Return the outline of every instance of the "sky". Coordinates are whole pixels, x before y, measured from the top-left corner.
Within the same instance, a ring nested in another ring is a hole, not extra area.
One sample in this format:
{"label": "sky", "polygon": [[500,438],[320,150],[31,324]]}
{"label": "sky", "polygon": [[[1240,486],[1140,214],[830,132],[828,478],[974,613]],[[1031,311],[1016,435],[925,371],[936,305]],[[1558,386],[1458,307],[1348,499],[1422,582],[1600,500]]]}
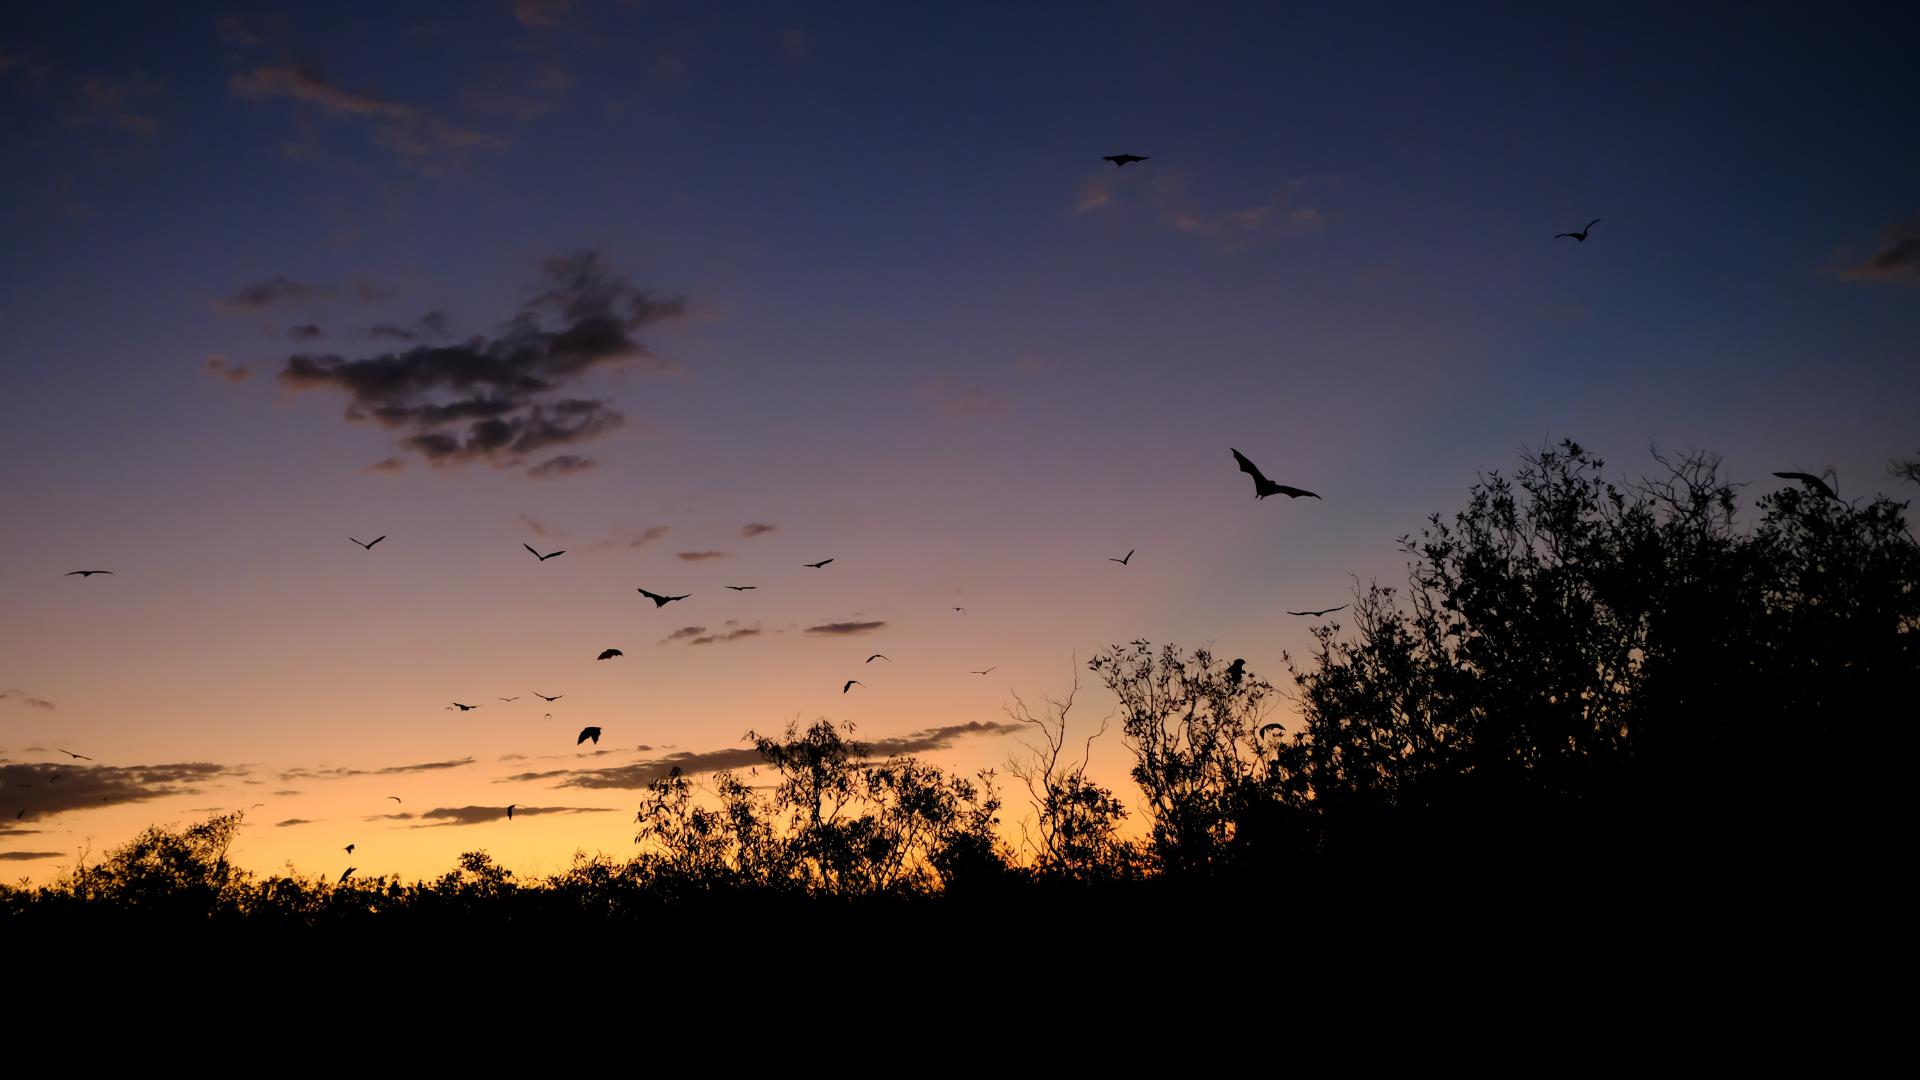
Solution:
{"label": "sky", "polygon": [[[1749,11],[1393,5],[686,4],[507,0],[433,5],[9,5],[0,30],[0,811],[0,878],[43,881],[155,824],[248,810],[236,857],[250,869],[435,875],[479,847],[520,873],[563,869],[576,850],[629,856],[641,786],[666,764],[738,764],[743,735],[828,716],[876,743],[970,773],[1020,752],[1005,708],[1083,685],[1072,718],[1086,732],[1115,709],[1084,661],[1116,641],[1205,645],[1284,685],[1283,653],[1308,653],[1312,622],[1282,612],[1343,604],[1361,583],[1405,580],[1396,539],[1544,441],[1576,438],[1627,478],[1654,468],[1648,451],[1712,450],[1758,496],[1778,470],[1834,471],[1843,497],[1893,490],[1887,460],[1920,450],[1920,99],[1906,23],[1887,5]],[[1228,447],[1320,498],[1255,500]],[[1094,745],[1095,775],[1131,799],[1127,750],[1112,732]],[[688,597],[658,609],[636,589]]]}

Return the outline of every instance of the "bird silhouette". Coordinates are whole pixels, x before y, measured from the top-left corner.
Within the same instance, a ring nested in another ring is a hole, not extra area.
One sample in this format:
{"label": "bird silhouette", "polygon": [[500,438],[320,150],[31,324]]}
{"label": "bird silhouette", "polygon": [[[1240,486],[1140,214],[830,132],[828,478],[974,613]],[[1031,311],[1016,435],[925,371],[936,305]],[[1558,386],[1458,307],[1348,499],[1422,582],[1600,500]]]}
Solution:
{"label": "bird silhouette", "polygon": [[1113,163],[1118,168],[1122,168],[1130,163],[1148,160],[1148,156],[1141,156],[1124,154],[1108,155],[1102,158]]}
{"label": "bird silhouette", "polygon": [[373,546],[387,538],[384,534],[369,542],[363,542],[359,541],[355,538],[349,537],[350,540],[358,545],[363,547],[363,549],[370,550]]}
{"label": "bird silhouette", "polygon": [[550,703],[564,697],[564,695],[555,695],[551,696],[545,695],[537,691],[533,692],[536,696]]}
{"label": "bird silhouette", "polygon": [[1107,561],[1113,561],[1122,565],[1128,565],[1130,561],[1132,554],[1134,554],[1134,549],[1130,549],[1126,556],[1122,558],[1115,558],[1109,557]]}
{"label": "bird silhouette", "polygon": [[836,561],[832,558],[828,558],[818,562],[802,564],[809,568],[822,568],[826,565]]}
{"label": "bird silhouette", "polygon": [[616,648],[608,648],[600,653],[596,659],[603,660],[624,655],[622,651]]}
{"label": "bird silhouette", "polygon": [[582,729],[576,741],[576,747],[590,739],[597,745],[598,740],[601,734],[601,728],[597,726],[589,726]]}
{"label": "bird silhouette", "polygon": [[1556,234],[1554,238],[1561,238],[1570,237],[1575,239],[1579,242],[1584,242],[1588,237],[1588,233],[1592,226],[1597,223],[1602,219],[1593,219],[1582,229],[1578,231]]}
{"label": "bird silhouette", "polygon": [[396,796],[389,796],[385,798],[390,799],[398,804],[402,803],[401,798]]}
{"label": "bird silhouette", "polygon": [[512,820],[517,804],[510,804],[506,809],[506,815],[508,820]]}
{"label": "bird silhouette", "polygon": [[1772,474],[1779,478],[1799,481],[1806,485],[1810,490],[1823,497],[1837,500],[1837,496],[1828,484],[1820,477],[1802,472],[1776,472]]}
{"label": "bird silhouette", "polygon": [[93,569],[95,570],[78,570],[69,572],[62,576],[73,576],[77,575],[87,577],[97,574],[106,574],[111,575],[113,571]]}
{"label": "bird silhouette", "polygon": [[475,705],[469,705],[453,701],[452,706],[463,712],[477,709],[483,706]]}
{"label": "bird silhouette", "polygon": [[354,852],[357,845],[354,843],[350,843],[344,847],[344,852],[350,855]]}
{"label": "bird silhouette", "polygon": [[996,665],[984,670],[972,671],[971,673],[983,676],[998,668]]}
{"label": "bird silhouette", "polygon": [[735,591],[748,591],[757,589],[757,586],[740,586],[726,585],[724,588]]}
{"label": "bird silhouette", "polygon": [[358,867],[349,866],[342,874],[336,884],[343,884],[355,871]]}
{"label": "bird silhouette", "polygon": [[62,748],[55,747],[56,751],[66,754],[70,757],[75,759],[93,761],[91,757],[73,752]]}
{"label": "bird silhouette", "polygon": [[963,615],[966,614],[966,610],[964,607],[954,606],[952,610]]}
{"label": "bird silhouette", "polygon": [[863,685],[865,684],[857,680],[848,679],[843,686],[843,695],[850,691],[851,687],[855,685]]}
{"label": "bird silhouette", "polygon": [[891,663],[890,657],[885,656],[885,654],[880,654],[876,653],[868,657],[865,662],[869,664],[878,659],[884,659]]}
{"label": "bird silhouette", "polygon": [[636,590],[655,603],[657,608],[663,607],[668,603],[688,598],[692,594],[670,595],[664,595],[651,592],[642,588]]}
{"label": "bird silhouette", "polygon": [[504,702],[510,702],[518,700],[518,696],[513,697],[498,697],[497,700]]}
{"label": "bird silhouette", "polygon": [[1307,490],[1274,483],[1266,478],[1264,474],[1245,456],[1236,449],[1230,448],[1240,470],[1251,475],[1256,487],[1256,498],[1263,499],[1274,494],[1284,494],[1291,498],[1308,497],[1321,498],[1318,494]]}
{"label": "bird silhouette", "polygon": [[1342,605],[1338,607],[1309,611],[1287,611],[1288,615],[1317,617],[1343,610],[1350,605]]}
{"label": "bird silhouette", "polygon": [[539,561],[543,562],[551,558],[565,553],[564,549],[543,555],[529,545],[523,542],[523,547],[535,556]]}
{"label": "bird silhouette", "polygon": [[1246,661],[1242,658],[1237,658],[1226,668],[1226,675],[1231,686],[1237,686],[1244,678]]}

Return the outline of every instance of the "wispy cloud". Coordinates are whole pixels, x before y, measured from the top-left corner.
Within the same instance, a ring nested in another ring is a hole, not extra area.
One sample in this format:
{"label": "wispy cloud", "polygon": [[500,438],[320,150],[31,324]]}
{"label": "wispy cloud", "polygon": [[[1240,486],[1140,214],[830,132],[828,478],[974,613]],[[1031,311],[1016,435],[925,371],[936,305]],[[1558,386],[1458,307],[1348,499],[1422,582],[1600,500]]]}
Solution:
{"label": "wispy cloud", "polygon": [[89,78],[79,84],[73,108],[65,116],[68,123],[83,127],[95,126],[108,127],[142,138],[151,138],[159,134],[160,127],[157,118],[145,109],[145,103],[161,94],[160,85],[137,73],[120,79]]}
{"label": "wispy cloud", "polygon": [[531,29],[549,29],[562,25],[574,7],[573,0],[511,0],[512,11],[517,21],[524,27]]}
{"label": "wispy cloud", "polygon": [[572,475],[590,470],[597,467],[598,463],[595,459],[575,454],[561,454],[528,468],[526,474],[529,478],[538,479]]}
{"label": "wispy cloud", "polygon": [[44,851],[5,851],[0,853],[0,861],[29,861],[55,858],[68,854],[64,852]]}
{"label": "wispy cloud", "polygon": [[882,629],[888,624],[884,621],[847,621],[823,623],[806,628],[805,633],[824,636],[854,636],[867,634]]}
{"label": "wispy cloud", "polygon": [[297,340],[310,340],[325,336],[325,331],[316,324],[303,324],[289,327],[288,335]]}
{"label": "wispy cloud", "polygon": [[939,377],[922,384],[918,389],[919,397],[932,404],[942,415],[959,418],[972,417],[996,416],[1004,414],[1009,404],[1008,397],[976,385],[965,385],[944,377]]}
{"label": "wispy cloud", "polygon": [[75,810],[198,794],[204,784],[241,775],[241,769],[208,763],[182,763],[157,765],[111,766],[76,763],[24,763],[0,762],[0,785],[25,813],[24,820]]}
{"label": "wispy cloud", "polygon": [[275,827],[283,828],[311,824],[316,823],[310,819],[288,818],[275,823]]}
{"label": "wispy cloud", "polygon": [[371,123],[370,141],[425,173],[453,172],[464,166],[473,150],[502,150],[507,142],[501,137],[458,127],[414,106],[342,88],[311,67],[281,64],[260,66],[234,75],[228,86],[238,98],[255,101],[282,98],[339,115],[365,119]]}
{"label": "wispy cloud", "polygon": [[740,534],[743,538],[752,539],[776,531],[776,525],[755,522],[741,526]]}
{"label": "wispy cloud", "polygon": [[[417,817],[424,822],[410,827],[425,828],[474,825],[507,819],[507,807],[470,806],[454,808],[438,808],[426,811]],[[567,815],[614,812],[614,808],[594,807],[533,807],[516,805],[513,811],[514,817],[550,815]]]}
{"label": "wispy cloud", "polygon": [[294,280],[283,276],[276,276],[266,280],[242,286],[214,305],[220,310],[236,313],[251,313],[279,305],[293,303],[309,303],[326,299],[331,296],[331,290],[311,283]]}
{"label": "wispy cloud", "polygon": [[730,557],[728,553],[719,551],[709,550],[705,551],[690,551],[676,553],[676,557],[682,561],[695,562],[726,558]]}
{"label": "wispy cloud", "polygon": [[544,537],[550,535],[548,527],[540,520],[525,512],[521,512],[518,516],[520,521],[536,536]]}
{"label": "wispy cloud", "polygon": [[471,756],[461,759],[399,765],[372,769],[354,769],[342,767],[319,769],[295,768],[279,774],[281,781],[308,780],[330,780],[361,776],[380,776],[409,774],[440,771],[462,767],[473,764],[474,760]]}
{"label": "wispy cloud", "polygon": [[23,691],[16,689],[0,690],[0,701],[13,701],[29,707],[46,710],[52,710],[56,707],[53,702],[30,695]]}
{"label": "wispy cloud", "polygon": [[1843,270],[1841,276],[1846,280],[1892,281],[1920,286],[1920,216],[1895,223],[1883,229],[1880,249],[1862,263]]}

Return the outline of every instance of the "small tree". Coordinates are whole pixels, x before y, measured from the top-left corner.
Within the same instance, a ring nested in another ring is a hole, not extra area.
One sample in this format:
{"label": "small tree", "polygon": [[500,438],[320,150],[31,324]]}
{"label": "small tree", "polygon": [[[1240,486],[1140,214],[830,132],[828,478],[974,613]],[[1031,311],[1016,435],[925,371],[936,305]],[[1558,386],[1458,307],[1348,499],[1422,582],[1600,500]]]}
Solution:
{"label": "small tree", "polygon": [[1008,769],[1026,788],[1033,813],[1031,828],[1023,821],[1022,832],[1038,872],[1077,880],[1127,875],[1133,863],[1131,846],[1118,836],[1118,830],[1126,808],[1111,790],[1092,781],[1087,774],[1093,742],[1108,730],[1105,719],[1081,744],[1081,754],[1076,757],[1069,754],[1069,716],[1080,688],[1077,674],[1065,698],[1040,697],[1042,709],[1036,714],[1017,693],[1006,711],[1011,719],[1034,728],[1040,741],[1021,743],[1025,753],[1010,759]]}

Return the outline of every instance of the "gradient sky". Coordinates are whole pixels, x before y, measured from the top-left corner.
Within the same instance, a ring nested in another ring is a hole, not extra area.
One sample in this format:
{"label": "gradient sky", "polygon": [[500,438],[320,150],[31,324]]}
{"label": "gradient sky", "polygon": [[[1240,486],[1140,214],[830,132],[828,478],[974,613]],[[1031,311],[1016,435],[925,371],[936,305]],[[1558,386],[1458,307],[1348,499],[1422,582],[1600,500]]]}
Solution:
{"label": "gradient sky", "polygon": [[[1424,5],[715,5],[508,2],[307,7],[10,5],[0,26],[0,706],[0,876],[45,878],[143,827],[254,804],[237,855],[250,868],[435,874],[482,846],[518,871],[555,870],[577,849],[630,855],[635,788],[562,786],[576,772],[739,747],[741,732],[829,716],[963,770],[1004,764],[1016,740],[954,726],[1003,722],[1010,695],[1062,694],[1096,648],[1135,637],[1213,647],[1280,683],[1282,650],[1306,651],[1310,623],[1279,611],[1345,603],[1358,580],[1403,580],[1395,539],[1542,440],[1575,437],[1629,476],[1651,466],[1647,448],[1718,450],[1735,479],[1833,467],[1846,497],[1890,488],[1887,459],[1920,449],[1920,85],[1893,6],[1676,13],[1666,5],[1580,14]],[[346,420],[347,393],[279,378],[295,355],[353,361],[498,338],[548,283],[547,260],[592,252],[599,306],[653,298],[632,339],[536,400],[593,400],[599,435],[436,466],[397,442],[421,430]],[[1227,447],[1325,500],[1254,500]],[[579,811],[465,825],[457,809],[508,804]],[[1125,748],[1110,734],[1095,751],[1100,776],[1130,797]],[[44,783],[59,746],[106,767]],[[1114,702],[1090,685],[1075,715],[1093,724]],[[572,747],[584,724],[606,729],[596,757]],[[635,587],[693,596],[656,611]],[[864,635],[809,632],[832,623],[884,623]],[[1588,243],[1552,238],[1601,217]],[[1103,154],[1151,155],[1117,172]],[[520,544],[569,553],[537,564]]]}

